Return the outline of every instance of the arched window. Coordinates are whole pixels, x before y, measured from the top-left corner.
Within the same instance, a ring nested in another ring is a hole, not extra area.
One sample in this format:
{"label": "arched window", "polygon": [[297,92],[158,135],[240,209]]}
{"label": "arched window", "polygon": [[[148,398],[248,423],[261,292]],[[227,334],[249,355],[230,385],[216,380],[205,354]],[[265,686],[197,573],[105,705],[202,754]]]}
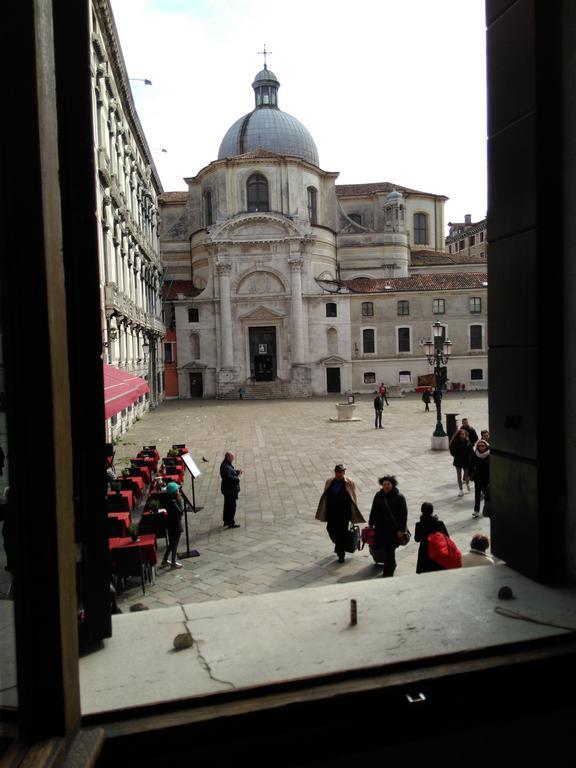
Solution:
{"label": "arched window", "polygon": [[247,206],[248,212],[265,211],[269,211],[268,190],[268,183],[266,178],[260,174],[254,174],[247,180]]}
{"label": "arched window", "polygon": [[428,244],[427,215],[423,213],[414,213],[414,244]]}
{"label": "arched window", "polygon": [[317,225],[317,190],[311,186],[307,188],[308,209],[308,213],[309,219],[311,225]]}

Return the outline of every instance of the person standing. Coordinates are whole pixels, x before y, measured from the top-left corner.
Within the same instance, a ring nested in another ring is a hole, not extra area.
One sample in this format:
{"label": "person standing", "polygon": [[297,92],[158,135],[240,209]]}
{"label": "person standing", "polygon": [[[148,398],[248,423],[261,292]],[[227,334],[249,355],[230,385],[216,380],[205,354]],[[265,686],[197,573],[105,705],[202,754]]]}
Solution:
{"label": "person standing", "polygon": [[221,487],[221,492],[224,496],[223,517],[223,526],[231,529],[241,527],[235,521],[236,506],[237,500],[240,490],[240,482],[239,478],[242,473],[242,469],[236,469],[233,464],[235,456],[232,452],[226,452],[224,459],[220,465]]}
{"label": "person standing", "polygon": [[335,544],[334,550],[338,558],[338,562],[344,562],[346,538],[350,523],[361,523],[365,521],[358,507],[354,482],[349,478],[345,476],[346,468],[343,464],[337,464],[334,469],[334,476],[326,480],[323,492],[319,502],[315,517],[319,520],[327,523],[327,531],[331,541]]}
{"label": "person standing", "polygon": [[180,494],[180,486],[175,482],[172,481],[167,484],[163,500],[163,504],[167,514],[167,522],[168,544],[160,568],[167,567],[170,559],[170,567],[173,569],[178,569],[183,567],[182,563],[177,561],[177,551],[180,538],[183,529],[182,526],[183,504]]}
{"label": "person standing", "polygon": [[424,502],[421,506],[421,515],[420,519],[416,524],[414,537],[416,542],[419,542],[418,556],[416,570],[416,574],[445,570],[443,566],[430,559],[428,552],[428,535],[439,532],[449,536],[448,531],[444,523],[434,513],[434,509],[432,504],[428,502]]}
{"label": "person standing", "polygon": [[383,402],[382,398],[378,392],[373,402],[375,411],[375,428],[382,428],[382,422]]}
{"label": "person standing", "polygon": [[382,577],[392,577],[396,569],[395,551],[398,546],[402,533],[406,531],[408,513],[405,497],[399,492],[397,479],[392,475],[387,475],[379,479],[381,490],[375,494],[373,501],[368,524],[375,528],[375,535],[374,550],[382,552],[383,568]]}
{"label": "person standing", "polygon": [[387,388],[384,383],[385,382],[381,382],[381,384],[379,388],[379,393],[381,397],[386,404],[389,407],[389,403],[387,397]]}
{"label": "person standing", "polygon": [[462,556],[462,567],[485,566],[494,566],[495,564],[494,559],[485,553],[489,546],[489,541],[488,537],[482,534],[473,535],[470,546],[470,551]]}
{"label": "person standing", "polygon": [[480,513],[480,503],[482,496],[489,505],[489,488],[490,478],[489,474],[490,454],[489,444],[485,440],[480,439],[473,450],[471,468],[475,491],[474,506],[473,517],[477,518]]}
{"label": "person standing", "polygon": [[457,479],[459,490],[458,496],[463,496],[463,483],[465,483],[468,491],[470,491],[469,478],[469,473],[473,455],[473,450],[469,440],[467,431],[463,428],[459,428],[454,434],[450,441],[449,446],[450,453],[453,457],[453,464],[456,469]]}
{"label": "person standing", "polygon": [[426,388],[423,393],[422,396],[422,401],[424,402],[425,406],[425,411],[428,412],[430,411],[429,405],[431,401],[431,399],[430,388]]}

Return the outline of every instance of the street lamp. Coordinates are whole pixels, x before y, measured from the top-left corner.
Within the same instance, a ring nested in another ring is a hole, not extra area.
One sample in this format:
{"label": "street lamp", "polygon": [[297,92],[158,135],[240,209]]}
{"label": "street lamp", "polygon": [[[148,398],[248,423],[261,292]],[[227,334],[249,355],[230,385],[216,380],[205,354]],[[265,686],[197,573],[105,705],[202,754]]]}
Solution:
{"label": "street lamp", "polygon": [[138,81],[142,82],[146,85],[152,85],[152,81],[146,78],[129,78],[130,81]]}
{"label": "street lamp", "polygon": [[438,344],[437,340],[442,338],[444,331],[443,327],[438,321],[432,325],[433,333],[433,338],[425,341],[424,348],[429,364],[434,366],[435,384],[435,393],[434,397],[437,413],[437,422],[433,437],[443,438],[447,437],[442,425],[441,403],[442,399],[442,392],[445,387],[446,376],[443,368],[447,365],[451,352],[451,348],[452,342],[448,340],[443,340],[442,345]]}

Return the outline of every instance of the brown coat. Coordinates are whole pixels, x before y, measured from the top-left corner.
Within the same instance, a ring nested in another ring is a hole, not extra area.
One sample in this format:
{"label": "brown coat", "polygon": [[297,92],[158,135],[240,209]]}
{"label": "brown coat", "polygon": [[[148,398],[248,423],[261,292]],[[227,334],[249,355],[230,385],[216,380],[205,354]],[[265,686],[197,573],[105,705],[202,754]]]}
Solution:
{"label": "brown coat", "polygon": [[[354,482],[349,477],[344,477],[345,487],[348,494],[351,500],[352,517],[351,519],[353,523],[361,523],[365,521],[358,507],[356,496],[356,491]],[[324,491],[320,499],[315,517],[317,519],[323,522],[326,522],[326,491],[335,478],[336,477],[330,477],[325,483]]]}

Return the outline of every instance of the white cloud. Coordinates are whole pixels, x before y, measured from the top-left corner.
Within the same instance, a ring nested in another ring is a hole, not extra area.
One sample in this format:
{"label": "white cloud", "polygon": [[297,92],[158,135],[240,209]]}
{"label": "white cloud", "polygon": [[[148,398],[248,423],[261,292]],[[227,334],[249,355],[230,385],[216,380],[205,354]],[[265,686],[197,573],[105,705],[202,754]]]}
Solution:
{"label": "white cloud", "polygon": [[340,172],[339,183],[387,181],[448,196],[446,220],[462,220],[465,212],[480,220],[486,213],[486,136],[484,0],[394,0],[365,0],[355,5],[345,0],[217,0],[111,0],[129,75],[152,79],[153,86],[132,82],[135,102],[155,160],[165,190],[186,189],[182,178],[194,175],[216,157],[222,137],[233,122],[253,108],[252,79],[262,66],[262,44],[272,51],[267,64],[281,82],[279,96],[280,108],[298,118],[309,129],[318,146],[321,168]]}

